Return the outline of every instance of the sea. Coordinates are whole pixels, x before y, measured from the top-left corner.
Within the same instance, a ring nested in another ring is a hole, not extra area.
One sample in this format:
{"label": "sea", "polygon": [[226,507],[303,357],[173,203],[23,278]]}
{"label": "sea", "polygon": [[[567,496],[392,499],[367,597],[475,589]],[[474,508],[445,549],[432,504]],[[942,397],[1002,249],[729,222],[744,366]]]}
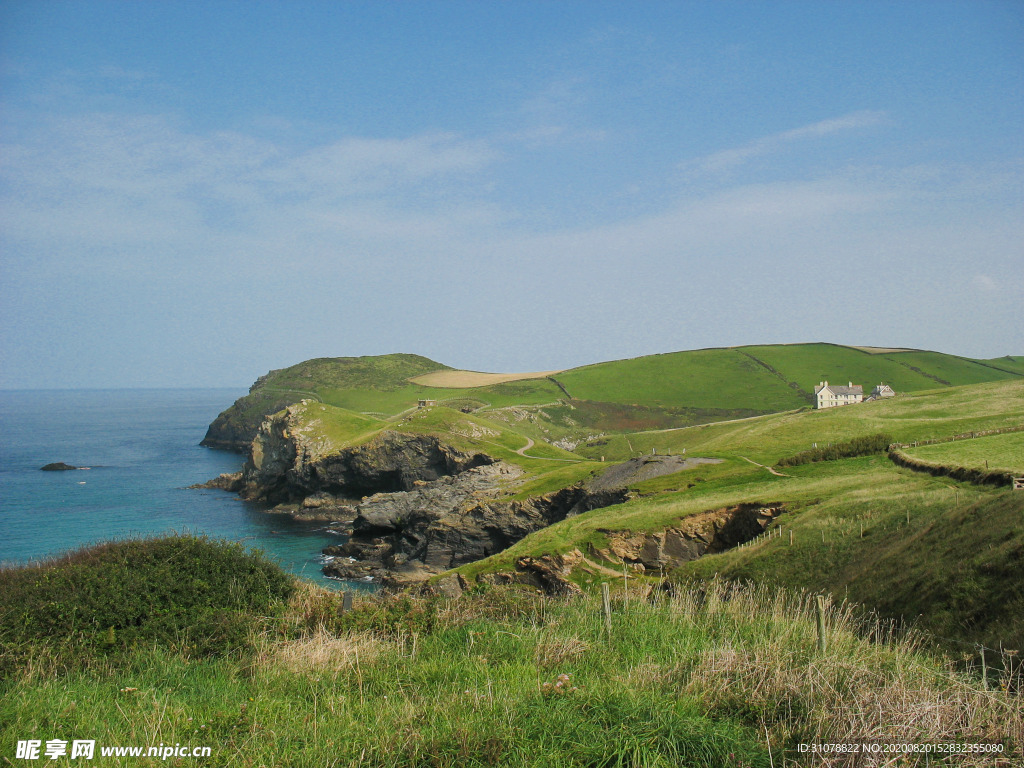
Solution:
{"label": "sea", "polygon": [[[232,541],[262,552],[286,570],[308,580],[338,588],[373,588],[329,579],[321,573],[321,549],[328,545],[345,541],[322,523],[297,522],[287,515],[270,513],[225,491],[187,487],[242,468],[243,456],[199,446],[210,422],[246,391],[230,389],[126,389],[114,390],[0,391],[0,563],[11,565],[41,560],[95,543],[173,533],[199,534]],[[87,468],[70,471],[40,471],[41,467],[54,461]]]}

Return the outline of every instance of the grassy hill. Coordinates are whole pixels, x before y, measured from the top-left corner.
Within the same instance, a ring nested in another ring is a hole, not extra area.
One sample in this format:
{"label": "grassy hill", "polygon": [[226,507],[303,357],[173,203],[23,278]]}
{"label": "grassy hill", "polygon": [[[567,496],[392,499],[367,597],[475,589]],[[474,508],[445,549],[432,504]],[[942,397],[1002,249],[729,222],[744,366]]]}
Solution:
{"label": "grassy hill", "polygon": [[[699,559],[679,568],[673,578],[724,576],[829,592],[868,605],[892,617],[913,620],[953,643],[983,642],[992,647],[1024,647],[1024,493],[973,485],[900,469],[882,454],[785,468],[779,475],[764,467],[812,446],[886,431],[902,442],[1024,425],[1024,382],[1007,381],[931,391],[854,407],[776,414],[729,423],[622,436],[577,450],[581,455],[603,453],[618,458],[655,451],[722,458],[722,464],[699,467],[636,485],[634,500],[571,518],[533,534],[502,553],[459,569],[470,579],[484,572],[512,570],[518,558],[580,550],[586,554],[606,551],[614,531],[658,533],[692,515],[746,503],[781,505],[787,509],[770,533],[752,545]],[[1024,473],[1020,432],[927,447],[974,464],[984,457]],[[620,568],[616,561],[583,566],[573,577],[585,587],[606,579],[602,567]]]}
{"label": "grassy hill", "polygon": [[[1024,358],[1001,358],[997,361],[979,361],[927,351],[873,351],[830,344],[798,344],[697,350],[641,357],[586,366],[539,378],[526,378],[482,386],[426,386],[416,381],[454,381],[461,378],[449,367],[423,357],[406,354],[312,360],[268,373],[212,424],[204,444],[243,451],[264,417],[306,397],[377,419],[396,419],[425,398],[456,409],[489,413],[490,417],[515,425],[534,439],[579,441],[592,435],[694,425],[792,410],[813,405],[813,387],[821,380],[861,382],[867,390],[879,382],[889,383],[899,394],[936,388],[1024,378]],[[522,408],[532,414],[529,423],[523,423]],[[488,379],[478,375],[462,377],[470,381]]]}
{"label": "grassy hill", "polygon": [[[894,616],[914,616],[922,581],[885,581],[926,562],[930,551],[937,559],[935,573],[958,574],[960,583],[988,584],[991,610],[973,619],[959,589],[941,588],[922,622],[944,636],[982,642],[1024,644],[1024,624],[1011,618],[1013,611],[1024,617],[1024,599],[1012,585],[1024,583],[1024,531],[1012,521],[1024,498],[903,469],[879,455],[807,464],[772,474],[765,468],[801,452],[880,434],[904,443],[1024,425],[1024,378],[1013,370],[1019,358],[980,361],[923,351],[863,349],[826,344],[802,344],[679,352],[597,364],[554,374],[478,387],[424,387],[409,380],[447,367],[414,355],[310,361],[269,375],[227,413],[237,415],[261,397],[306,396],[306,429],[320,433],[326,451],[357,444],[386,429],[434,434],[460,449],[485,451],[526,471],[521,485],[509,491],[521,496],[555,490],[595,474],[612,462],[653,452],[717,458],[723,461],[638,484],[633,501],[574,517],[537,533],[488,560],[464,567],[465,575],[512,568],[518,556],[606,549],[611,531],[655,532],[691,515],[744,503],[781,504],[787,509],[782,525],[793,532],[795,542],[783,552],[775,542],[708,557],[679,569],[678,578],[718,573],[737,578],[762,578],[793,587],[825,590],[860,599]],[[1019,436],[1000,436],[920,448],[969,467],[984,464],[1023,473]],[[821,378],[890,383],[900,395],[894,399],[819,411],[806,407],[813,385]],[[959,534],[955,523],[969,506],[986,533]],[[907,539],[933,544],[943,535],[953,536],[951,547],[904,547]],[[955,554],[990,546],[994,559],[967,560]],[[593,583],[599,568],[577,574],[582,584]],[[418,399],[438,399],[440,406],[416,409]],[[441,381],[480,381],[480,377],[450,375]],[[878,562],[885,578],[865,567]]]}

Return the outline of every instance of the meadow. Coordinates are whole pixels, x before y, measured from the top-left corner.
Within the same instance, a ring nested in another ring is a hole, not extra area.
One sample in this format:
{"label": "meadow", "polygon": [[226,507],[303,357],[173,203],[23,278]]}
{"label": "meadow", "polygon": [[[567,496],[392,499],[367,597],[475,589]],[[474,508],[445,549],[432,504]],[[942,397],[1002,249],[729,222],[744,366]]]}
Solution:
{"label": "meadow", "polygon": [[[106,646],[102,655],[76,655],[75,644],[38,640],[26,661],[0,680],[0,754],[13,755],[17,740],[90,738],[101,748],[110,745],[210,747],[212,764],[228,766],[688,766],[760,768],[788,765],[840,765],[838,760],[808,758],[799,745],[831,742],[932,744],[975,743],[986,749],[954,763],[961,766],[991,766],[995,755],[1016,759],[1023,739],[1019,682],[1014,675],[980,677],[926,651],[919,636],[865,616],[846,603],[819,603],[810,593],[754,585],[736,586],[718,580],[664,592],[614,585],[609,624],[595,596],[563,601],[518,591],[483,589],[454,601],[416,597],[361,598],[345,613],[339,593],[298,583],[291,596],[252,614],[261,619],[243,647],[200,656],[172,640]],[[190,758],[133,757],[98,761],[116,765],[195,765]],[[942,765],[942,757],[918,754],[900,765]]]}

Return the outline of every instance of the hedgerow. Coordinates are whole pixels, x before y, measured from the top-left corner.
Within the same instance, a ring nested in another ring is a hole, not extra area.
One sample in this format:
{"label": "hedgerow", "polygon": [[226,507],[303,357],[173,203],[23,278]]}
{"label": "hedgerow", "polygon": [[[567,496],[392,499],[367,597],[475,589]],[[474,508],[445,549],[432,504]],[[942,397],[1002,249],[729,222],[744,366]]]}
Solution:
{"label": "hedgerow", "polygon": [[885,453],[894,441],[891,435],[881,433],[858,437],[846,442],[838,443],[801,452],[793,456],[782,459],[776,464],[780,466],[793,466],[817,462]]}

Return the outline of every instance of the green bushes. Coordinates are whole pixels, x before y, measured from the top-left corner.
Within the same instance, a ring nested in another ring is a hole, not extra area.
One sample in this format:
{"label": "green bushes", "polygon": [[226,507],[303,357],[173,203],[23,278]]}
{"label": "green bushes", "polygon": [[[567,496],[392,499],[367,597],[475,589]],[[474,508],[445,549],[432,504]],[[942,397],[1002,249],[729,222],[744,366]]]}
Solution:
{"label": "green bushes", "polygon": [[822,448],[815,448],[778,461],[777,466],[793,466],[817,462],[870,455],[886,452],[894,440],[890,435],[882,433],[858,437],[846,442],[833,444]]}
{"label": "green bushes", "polygon": [[0,569],[0,653],[7,665],[33,647],[57,647],[66,658],[114,653],[133,646],[158,644],[202,656],[222,654],[245,646],[253,622],[289,596],[293,588],[292,581],[279,567],[238,544],[185,535],[115,542],[82,549],[42,564]]}

